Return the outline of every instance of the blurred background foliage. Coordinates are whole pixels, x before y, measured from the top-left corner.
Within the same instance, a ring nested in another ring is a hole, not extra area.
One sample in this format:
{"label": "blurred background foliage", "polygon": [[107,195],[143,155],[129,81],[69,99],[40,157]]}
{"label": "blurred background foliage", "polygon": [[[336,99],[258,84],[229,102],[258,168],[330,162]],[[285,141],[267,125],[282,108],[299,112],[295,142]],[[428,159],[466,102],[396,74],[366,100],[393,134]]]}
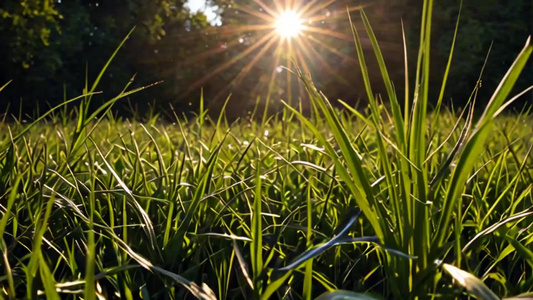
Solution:
{"label": "blurred background foliage", "polygon": [[[152,104],[167,109],[170,102],[178,110],[194,109],[200,97],[200,88],[189,88],[219,65],[225,64],[262,36],[258,34],[229,34],[225,27],[242,24],[251,18],[236,13],[235,6],[239,4],[259,9],[253,1],[239,0],[209,0],[206,6],[211,7],[218,15],[217,22],[211,21],[200,11],[191,11],[186,0],[124,0],[110,1],[78,0],[4,0],[0,12],[0,86],[12,79],[11,83],[0,95],[0,112],[18,113],[20,107],[24,113],[35,113],[37,105],[41,110],[82,93],[86,78],[93,80],[121,40],[135,26],[135,31],[110,67],[98,89],[104,92],[100,101],[108,99],[120,91],[136,73],[134,86],[144,85],[163,80],[163,83],[131,98],[129,104],[122,104],[123,114],[133,107],[140,111]],[[445,99],[458,107],[466,101],[475,85],[486,55],[492,43],[492,48],[482,82],[482,96],[491,94],[532,31],[532,0],[464,0],[458,39],[451,71],[451,80]],[[403,85],[403,57],[401,41],[401,20],[404,21],[409,49],[415,54],[417,49],[421,0],[370,0],[356,2],[368,5],[366,11],[373,24],[391,68],[399,71],[393,77],[399,90]],[[247,62],[241,61],[202,84],[207,102],[215,102],[231,93],[234,113],[238,115],[254,104],[257,96],[265,97],[264,86],[268,85],[272,66],[268,59],[262,59],[238,86],[231,83]],[[354,63],[325,50],[321,55],[336,71],[336,76],[325,76],[319,68],[311,70],[318,87],[333,99],[338,98],[354,102],[364,94]],[[437,1],[434,16],[434,70],[444,70],[459,8],[459,1]],[[355,58],[353,43],[323,36],[323,42]],[[346,13],[325,26],[332,30],[350,34]],[[531,62],[517,86],[517,90],[533,83],[533,66]],[[325,13],[338,12],[354,1],[340,0],[323,9]],[[286,87],[280,84],[274,88],[273,98],[287,98]],[[439,83],[443,73],[434,72],[435,83]],[[532,102],[533,94],[529,93],[521,103]],[[213,55],[197,56],[206,51],[213,51]],[[352,13],[357,25],[358,13]],[[480,102],[487,101],[486,97],[480,97]],[[410,56],[412,63],[417,58]]]}

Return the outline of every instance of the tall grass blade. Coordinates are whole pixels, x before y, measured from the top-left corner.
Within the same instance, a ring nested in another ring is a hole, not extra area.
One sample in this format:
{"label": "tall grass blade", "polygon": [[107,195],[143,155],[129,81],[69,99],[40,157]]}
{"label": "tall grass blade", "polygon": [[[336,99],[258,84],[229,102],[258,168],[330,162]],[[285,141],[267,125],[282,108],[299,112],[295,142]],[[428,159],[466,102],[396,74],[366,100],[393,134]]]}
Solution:
{"label": "tall grass blade", "polygon": [[122,189],[126,194],[130,205],[135,208],[135,213],[140,216],[140,218],[143,222],[143,229],[146,233],[147,236],[150,241],[150,246],[154,249],[158,249],[156,246],[156,237],[151,219],[146,212],[142,207],[128,187],[120,177],[102,153],[96,143],[90,137],[89,139],[93,144],[97,152],[108,169],[112,175],[119,184]]}
{"label": "tall grass blade", "polygon": [[185,216],[178,228],[177,233],[173,241],[179,244],[177,248],[181,250],[183,239],[188,231],[188,230],[191,225],[194,216],[197,212],[197,209],[200,203],[204,196],[208,193],[214,168],[216,164],[219,152],[228,133],[227,132],[223,139],[211,153],[209,158],[205,164],[205,170],[200,182],[196,188],[196,190],[189,206],[186,211]]}
{"label": "tall grass blade", "polygon": [[7,292],[9,299],[15,299],[16,295],[13,274],[9,261],[8,256],[7,246],[4,239],[4,233],[8,220],[12,215],[12,209],[14,204],[17,197],[18,189],[22,178],[19,174],[15,180],[11,187],[11,190],[7,199],[7,204],[5,214],[4,212],[0,221],[0,252],[2,252],[4,261],[5,272],[8,282],[8,290]]}
{"label": "tall grass blade", "polygon": [[2,86],[0,88],[0,92],[6,88],[12,81],[13,80],[10,80]]}
{"label": "tall grass blade", "polygon": [[260,167],[260,159],[257,160],[256,168],[255,185],[256,183],[253,207],[251,225],[251,240],[252,238],[251,247],[251,261],[253,274],[254,294],[257,298],[261,294],[262,290],[262,282],[260,278],[263,270],[263,248],[262,235],[263,237],[262,228],[262,203],[261,180],[262,182]]}
{"label": "tall grass blade", "polygon": [[437,230],[432,243],[436,246],[442,245],[449,232],[448,228],[455,206],[462,191],[469,174],[473,167],[475,162],[484,149],[484,144],[490,131],[494,114],[504,102],[526,64],[533,50],[533,46],[530,45],[530,38],[528,38],[525,46],[516,59],[500,83],[472,134],[465,146],[450,180],[446,193],[446,197],[443,204],[442,213],[437,226]]}
{"label": "tall grass blade", "polygon": [[464,287],[468,292],[470,294],[484,300],[500,300],[500,298],[493,293],[482,281],[473,275],[456,267],[452,265],[447,264],[443,264],[443,269],[450,275],[454,278],[456,283]]}
{"label": "tall grass blade", "polygon": [[328,100],[323,95],[319,94],[307,80],[302,77],[300,78],[304,83],[311,99],[312,104],[319,107],[337,142],[343,156],[346,161],[345,166],[341,161],[337,153],[330,143],[323,135],[318,128],[299,112],[284,102],[284,105],[298,117],[302,123],[314,133],[320,144],[324,146],[326,151],[335,163],[337,172],[341,177],[352,193],[360,209],[372,225],[372,227],[380,240],[384,239],[383,229],[379,220],[380,213],[374,197],[370,183],[363,169],[360,156],[351,143],[346,132]]}

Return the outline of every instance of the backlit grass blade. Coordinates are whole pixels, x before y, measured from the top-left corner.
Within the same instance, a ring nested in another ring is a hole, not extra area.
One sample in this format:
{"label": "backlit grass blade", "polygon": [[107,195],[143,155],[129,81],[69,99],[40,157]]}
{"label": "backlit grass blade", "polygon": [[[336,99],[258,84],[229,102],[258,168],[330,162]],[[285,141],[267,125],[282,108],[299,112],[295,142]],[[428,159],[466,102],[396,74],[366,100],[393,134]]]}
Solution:
{"label": "backlit grass blade", "polygon": [[[31,253],[29,262],[27,266],[26,276],[27,276],[28,283],[26,287],[27,295],[35,295],[36,291],[37,291],[33,281],[37,275],[37,271],[40,270],[40,276],[51,276],[49,270],[42,270],[43,264],[46,264],[42,252],[42,248],[43,237],[48,228],[49,221],[55,199],[54,191],[45,203],[46,204],[44,212],[40,211],[38,215],[40,217],[35,225],[35,231],[33,236],[32,245],[33,248]],[[50,278],[41,278],[41,281],[49,280],[44,283],[50,296],[54,299],[59,299],[55,290],[52,284],[52,292],[49,285],[54,283]]]}
{"label": "backlit grass blade", "polygon": [[494,113],[498,110],[505,100],[526,64],[533,50],[533,46],[530,45],[530,38],[527,39],[526,45],[519,55],[502,80],[493,95],[489,103],[470,138],[466,142],[465,148],[458,161],[447,188],[446,197],[443,206],[442,213],[437,226],[437,230],[433,242],[435,246],[442,245],[446,237],[449,233],[448,228],[454,208],[463,189],[469,173],[470,173],[476,160],[483,151],[485,142],[491,128]]}
{"label": "backlit grass blade", "polygon": [[[412,211],[408,201],[400,200],[400,194],[406,194],[409,189],[408,184],[408,180],[399,181],[398,179],[407,179],[409,171],[408,164],[405,159],[400,159],[397,166],[400,170],[398,176],[394,176],[391,161],[386,146],[389,141],[383,134],[379,134],[376,140],[378,148],[380,168],[384,173],[387,184],[387,190],[390,200],[390,206],[392,213],[391,221],[398,234],[387,238],[387,243],[393,243],[391,247],[401,247],[407,251],[408,240],[412,235],[411,230],[413,226]],[[397,145],[392,146],[399,151],[401,157],[407,156],[401,152],[407,153],[407,146],[404,127],[404,122],[394,89],[379,46],[370,24],[363,10],[361,10],[361,16],[367,33],[371,42],[373,49],[387,92],[392,110],[394,127]],[[350,19],[352,33],[356,49],[361,72],[370,106],[374,130],[378,132],[382,131],[383,126],[383,119],[379,110],[377,101],[373,94],[369,73],[366,63],[362,43],[357,29]],[[405,277],[402,273],[400,277]]]}
{"label": "backlit grass blade", "polygon": [[12,81],[13,80],[10,80],[2,86],[0,88],[0,92],[6,88]]}
{"label": "backlit grass blade", "polygon": [[248,268],[235,240],[233,240],[233,246],[235,254],[237,258],[240,269],[244,277],[246,282],[251,289],[254,289],[253,282],[250,275],[249,274]]}
{"label": "backlit grass blade", "polygon": [[88,223],[87,242],[85,272],[85,279],[84,298],[90,300],[96,300],[96,295],[95,282],[94,278],[96,265],[96,252],[95,237],[94,218],[96,207],[95,186],[96,188],[96,176],[94,168],[94,162],[93,154],[89,152],[86,145],[86,149],[89,154],[88,157],[89,165],[91,166],[90,175],[90,189],[88,197],[88,212],[89,218]]}
{"label": "backlit grass blade", "polygon": [[257,160],[256,168],[255,185],[256,183],[253,206],[251,225],[251,240],[252,238],[251,247],[251,261],[253,276],[254,293],[255,297],[259,297],[262,292],[262,286],[261,275],[263,271],[263,248],[262,235],[263,237],[262,228],[262,202],[260,162],[260,159]]}
{"label": "backlit grass blade", "polygon": [[0,237],[0,251],[2,255],[4,267],[5,269],[5,274],[2,279],[6,278],[8,282],[8,286],[7,291],[4,286],[4,293],[7,293],[8,299],[15,299],[16,295],[12,269],[11,265],[9,262],[7,247],[3,237]]}
{"label": "backlit grass blade", "polygon": [[[312,246],[312,235],[313,237],[312,230],[313,211],[312,192],[312,188],[313,184],[309,183],[306,191],[307,197],[307,206],[306,204],[307,212],[307,218],[306,245],[308,248]],[[303,289],[302,296],[303,294],[303,299],[310,300],[312,296],[313,260],[311,257],[305,264],[304,279]]]}
{"label": "backlit grass blade", "polygon": [[[440,165],[438,170],[435,175],[430,182],[430,187],[433,189],[437,189],[440,182],[451,172],[450,170],[452,165],[456,159],[469,136],[471,129],[473,120],[474,112],[474,106],[470,105],[468,114],[466,118],[466,121],[461,131],[458,139],[454,146],[448,155],[447,159],[442,163]],[[439,152],[439,149],[444,146],[445,142],[449,140],[459,125],[463,113],[462,112],[457,121],[456,124],[450,133],[445,139],[441,145],[433,152],[429,154],[427,160]],[[463,112],[467,111],[465,109]]]}
{"label": "backlit grass blade", "polygon": [[[83,100],[78,109],[78,119],[75,132],[73,138],[73,145],[77,146],[77,142],[80,137],[83,136],[82,131],[85,129],[87,121],[91,119],[88,116],[89,108],[92,97],[92,95],[87,95]],[[115,50],[104,66],[103,66],[89,90],[88,83],[88,75],[86,77],[84,92],[90,94],[94,92],[104,74],[114,58],[118,52],[122,47],[133,31],[134,27],[126,36]],[[86,74],[88,74],[88,67],[86,69]]]}
{"label": "backlit grass blade", "polygon": [[[497,223],[496,223],[480,232],[475,236],[463,247],[462,251],[466,253],[478,240],[494,232],[499,228],[509,223],[514,222],[519,222],[525,218],[533,216],[533,208],[531,208],[516,214]],[[531,188],[528,189],[531,191]]]}
{"label": "backlit grass blade", "polygon": [[89,94],[84,94],[68,100],[61,103],[49,110],[34,121],[31,123],[25,126],[23,130],[13,137],[13,141],[15,141],[19,140],[22,136],[28,132],[35,126],[52,114],[57,110],[62,107],[63,107],[68,104],[76,101],[84,97],[94,94],[99,94],[97,93],[87,93]]}
{"label": "backlit grass blade", "polygon": [[418,256],[417,264],[419,269],[423,270],[428,267],[428,258],[430,234],[429,231],[428,178],[428,169],[423,165],[426,158],[426,136],[427,130],[426,125],[429,88],[430,66],[431,33],[433,2],[432,0],[427,0],[423,2],[423,11],[421,21],[420,42],[417,65],[417,71],[412,106],[411,121],[409,125],[409,157],[416,167],[422,171],[411,170],[413,183],[411,204],[409,209],[413,215],[413,241],[412,246],[414,255]]}
{"label": "backlit grass blade", "polygon": [[514,297],[507,298],[503,298],[503,300],[533,300],[533,293],[529,292],[530,293],[525,293],[518,295]]}
{"label": "backlit grass blade", "polygon": [[[328,155],[332,158],[335,163],[337,172],[348,186],[361,210],[370,222],[378,237],[382,240],[384,237],[380,222],[376,215],[376,210],[371,188],[362,169],[359,156],[349,141],[344,131],[340,125],[338,119],[334,121],[336,117],[324,108],[324,112],[328,114],[327,122],[332,122],[333,126],[332,130],[342,151],[345,155],[344,159],[347,160],[347,167],[341,162],[335,150],[329,142],[317,128],[304,116],[295,109],[284,103],[287,109],[291,111],[299,118],[302,123],[314,133],[320,144],[324,146]],[[321,103],[322,100],[317,100],[316,95],[310,93],[313,102]],[[351,178],[350,173],[356,178]],[[351,169],[349,173],[347,168]]]}
{"label": "backlit grass blade", "polygon": [[177,233],[173,241],[180,244],[178,245],[177,249],[181,249],[183,241],[183,239],[187,233],[191,225],[194,216],[197,212],[197,209],[201,201],[208,191],[211,183],[211,179],[213,175],[213,171],[216,164],[219,152],[227,135],[227,132],[223,139],[211,153],[209,158],[205,164],[205,170],[197,187],[196,188],[193,198],[186,211],[185,216],[181,222],[177,231]]}
{"label": "backlit grass blade", "polygon": [[478,299],[489,300],[500,300],[500,298],[493,293],[482,281],[473,275],[456,267],[452,265],[447,264],[443,264],[443,269],[450,275],[454,278],[456,283],[462,286],[467,290],[469,294],[476,296]]}
{"label": "backlit grass blade", "polygon": [[527,62],[533,50],[533,46],[531,44],[531,36],[529,36],[524,47],[507,72],[499,84],[491,98],[481,118],[484,122],[480,121],[478,125],[478,129],[483,126],[485,121],[492,120],[495,114],[504,103],[519,77]]}
{"label": "backlit grass blade", "polygon": [[[86,139],[91,136],[91,133],[95,130],[102,119],[111,109],[115,103],[124,98],[128,96],[148,88],[156,85],[161,82],[157,82],[152,84],[144,86],[128,91],[123,91],[118,95],[111,99],[107,101],[94,110],[89,116],[84,117],[82,121],[78,125],[78,129],[73,133],[71,145],[70,152],[75,153],[78,148],[85,143]],[[82,134],[85,129],[92,121],[98,117],[101,113],[102,115],[92,127],[86,134]],[[131,80],[127,85],[131,84]]]}
{"label": "backlit grass blade", "polygon": [[113,60],[116,56],[118,52],[123,46],[135,29],[135,27],[133,27],[128,33],[126,36],[116,48],[110,57],[100,71],[97,77],[93,83],[91,87],[90,92],[94,92],[96,88],[100,82],[107,69]]}
{"label": "backlit grass blade", "polygon": [[143,229],[146,233],[151,245],[152,249],[158,249],[156,246],[156,237],[151,219],[146,212],[142,207],[128,187],[120,177],[102,153],[96,143],[90,137],[89,140],[93,143],[94,147],[104,163],[115,179],[126,194],[129,201],[128,202],[131,206],[135,208],[135,214],[139,215],[144,224]]}
{"label": "backlit grass blade", "polygon": [[8,220],[12,215],[12,211],[13,205],[17,197],[18,188],[22,178],[19,174],[15,180],[11,187],[11,190],[7,199],[6,211],[3,214],[0,220],[0,252],[2,252],[4,260],[5,273],[7,278],[8,284],[8,289],[7,294],[10,299],[15,299],[16,295],[12,269],[9,263],[8,257],[7,246],[4,239],[4,233]]}
{"label": "backlit grass blade", "polygon": [[460,19],[462,9],[463,1],[461,0],[459,6],[456,23],[452,40],[452,43],[450,47],[447,64],[445,68],[440,91],[437,102],[435,112],[436,116],[435,120],[438,120],[438,116],[440,112],[440,109],[444,95],[448,79],[454,52],[455,48],[455,44],[457,39],[457,34],[459,29]]}
{"label": "backlit grass blade", "polygon": [[395,90],[383,57],[379,44],[366,14],[362,8],[360,12],[366,32],[372,45],[373,51],[377,60],[378,64],[391,106],[394,123],[394,127],[396,134],[396,140],[401,148],[408,146],[405,141],[407,139],[404,135],[404,121]]}
{"label": "backlit grass blade", "polygon": [[505,236],[505,238],[515,249],[518,254],[523,258],[525,262],[529,264],[529,266],[533,268],[533,251],[532,251],[527,247],[514,238],[509,236]]}
{"label": "backlit grass blade", "polygon": [[[41,281],[43,285],[46,298],[46,299],[57,300],[61,299],[57,291],[55,286],[56,284],[54,277],[45,261],[44,256],[43,258],[41,253],[41,257],[39,260],[39,268],[41,279]],[[84,298],[87,299],[91,299],[89,298]]]}
{"label": "backlit grass blade", "polygon": [[10,191],[7,197],[7,202],[5,208],[5,212],[2,213],[2,216],[0,220],[0,237],[4,237],[4,232],[8,221],[12,215],[12,209],[14,204],[17,197],[19,185],[22,179],[22,175],[18,175],[15,179],[10,187]]}
{"label": "backlit grass blade", "polygon": [[[262,300],[266,300],[271,299],[272,295],[280,289],[280,288],[291,275],[292,275],[293,271],[289,270],[279,277],[277,278],[273,281],[268,284],[264,291],[261,295],[260,299]],[[272,273],[270,276],[272,277]]]}

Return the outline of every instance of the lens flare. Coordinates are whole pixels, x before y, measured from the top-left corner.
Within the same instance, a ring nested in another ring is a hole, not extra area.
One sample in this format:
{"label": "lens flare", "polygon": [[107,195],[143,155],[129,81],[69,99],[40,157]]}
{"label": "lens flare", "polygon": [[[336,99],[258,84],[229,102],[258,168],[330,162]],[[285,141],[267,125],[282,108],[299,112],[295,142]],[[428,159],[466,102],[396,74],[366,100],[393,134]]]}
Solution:
{"label": "lens flare", "polygon": [[[188,66],[216,55],[223,56],[220,64],[215,65],[200,78],[190,84],[181,97],[187,97],[214,78],[221,76],[231,67],[239,71],[228,84],[213,97],[212,103],[219,101],[239,86],[246,84],[252,85],[249,89],[251,93],[266,95],[266,99],[273,97],[283,99],[290,104],[293,96],[306,95],[303,85],[298,81],[294,81],[294,73],[284,70],[293,70],[296,65],[306,77],[325,75],[330,80],[337,80],[341,83],[350,86],[338,73],[333,66],[350,64],[357,67],[357,61],[346,52],[352,51],[353,41],[351,27],[347,21],[346,13],[362,9],[359,5],[346,7],[336,10],[336,0],[235,0],[230,9],[229,6],[225,13],[229,21],[224,25],[211,27],[203,30],[203,34],[224,39],[223,45],[197,54],[188,58],[181,66]],[[349,5],[359,0],[346,0]],[[268,68],[271,72],[262,72]]]}
{"label": "lens flare", "polygon": [[286,38],[290,38],[295,37],[299,35],[303,28],[302,21],[296,12],[292,11],[284,11],[276,21],[275,24],[276,29],[279,35]]}

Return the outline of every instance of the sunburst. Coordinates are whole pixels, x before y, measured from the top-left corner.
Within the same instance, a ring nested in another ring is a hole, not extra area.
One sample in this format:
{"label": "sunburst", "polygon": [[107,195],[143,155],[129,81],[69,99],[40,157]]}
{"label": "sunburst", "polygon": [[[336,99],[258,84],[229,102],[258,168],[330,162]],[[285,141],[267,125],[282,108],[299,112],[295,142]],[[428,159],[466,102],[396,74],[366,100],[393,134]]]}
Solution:
{"label": "sunburst", "polygon": [[284,11],[276,20],[275,25],[277,33],[281,36],[287,38],[292,38],[298,36],[305,27],[302,23],[304,23],[300,17],[296,12],[292,11]]}
{"label": "sunburst", "polygon": [[[244,39],[251,36],[253,41],[242,51],[206,72],[206,74],[191,84],[184,95],[189,95],[217,76],[224,72],[241,61],[246,62],[236,75],[227,86],[216,95],[214,101],[238,86],[249,76],[264,76],[265,74],[250,74],[251,70],[261,61],[271,60],[271,69],[268,82],[259,88],[264,93],[266,88],[266,98],[270,98],[276,83],[282,81],[286,89],[285,94],[289,101],[292,95],[293,83],[289,72],[283,75],[282,65],[288,69],[293,68],[295,64],[308,75],[313,75],[311,69],[319,69],[321,73],[337,76],[335,70],[325,58],[330,53],[345,62],[356,64],[355,59],[339,50],[338,43],[345,43],[353,38],[344,31],[324,26],[324,24],[347,20],[347,11],[359,10],[362,6],[353,6],[340,10],[332,10],[328,8],[336,1],[332,0],[273,0],[267,4],[261,0],[254,0],[246,6],[235,2],[231,8],[235,15],[244,15],[244,24],[232,25],[225,25],[208,29],[206,33],[214,33],[234,39],[224,47],[208,50],[188,58],[188,64],[218,54],[244,43]],[[324,42],[324,37],[334,38],[336,46]]]}

